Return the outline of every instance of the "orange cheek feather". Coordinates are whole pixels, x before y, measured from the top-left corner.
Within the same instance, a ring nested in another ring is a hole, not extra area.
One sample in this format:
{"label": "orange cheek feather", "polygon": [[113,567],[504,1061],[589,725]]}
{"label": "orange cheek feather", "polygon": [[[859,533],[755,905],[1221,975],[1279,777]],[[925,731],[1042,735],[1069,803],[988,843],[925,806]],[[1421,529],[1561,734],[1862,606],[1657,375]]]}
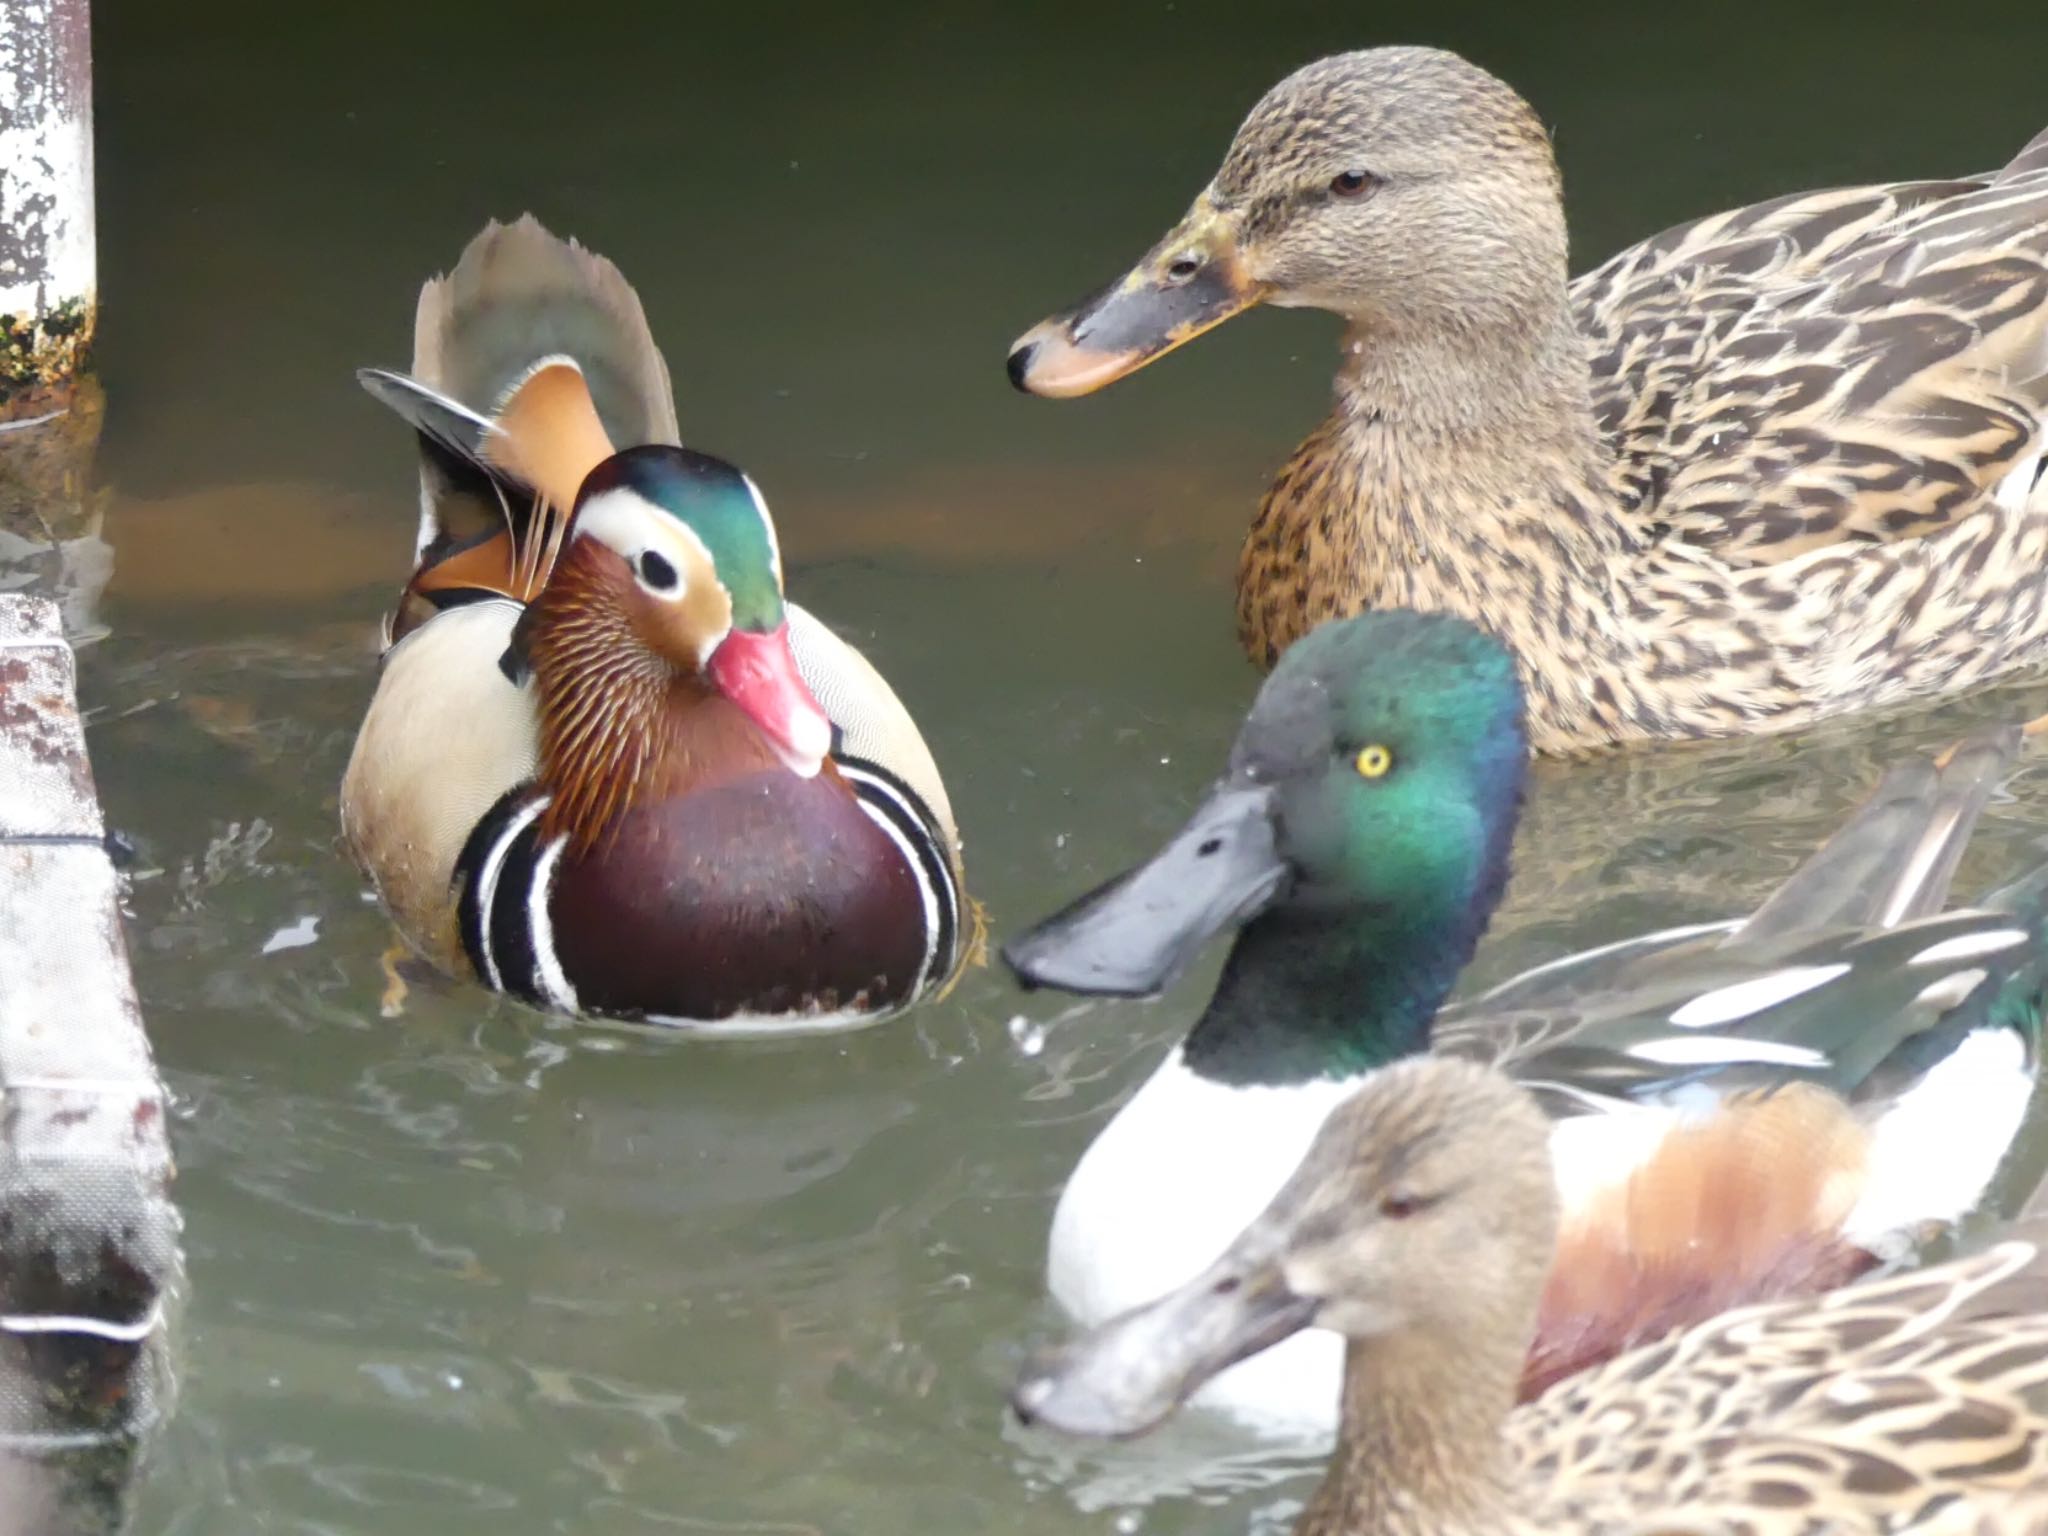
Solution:
{"label": "orange cheek feather", "polygon": [[1837,1096],[1807,1084],[1731,1098],[1709,1119],[1673,1132],[1644,1164],[1566,1217],[1522,1384],[1524,1401],[1565,1377],[1672,1330],[1751,1302],[1821,1291],[1845,1282],[1875,1264],[1873,1256],[1842,1238],[1840,1229],[1863,1189],[1869,1134]]}

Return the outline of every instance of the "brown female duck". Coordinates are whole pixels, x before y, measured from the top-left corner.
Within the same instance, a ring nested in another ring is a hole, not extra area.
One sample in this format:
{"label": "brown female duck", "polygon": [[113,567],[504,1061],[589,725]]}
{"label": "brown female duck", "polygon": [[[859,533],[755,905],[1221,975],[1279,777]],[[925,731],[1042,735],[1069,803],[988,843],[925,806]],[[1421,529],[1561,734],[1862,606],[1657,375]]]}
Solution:
{"label": "brown female duck", "polygon": [[1515,1407],[1515,1393],[1558,1231],[1558,1203],[1546,1148],[1548,1122],[1529,1094],[1490,1068],[1444,1058],[1414,1058],[1383,1070],[1330,1117],[1292,1180],[1212,1267],[1185,1286],[1098,1329],[1024,1375],[1013,1399],[1021,1415],[1076,1434],[1130,1435],[1152,1428],[1208,1376],[1311,1325],[1331,1327],[1349,1337],[1338,1448],[1296,1536],[1452,1536],[1584,1529],[1780,1533],[1905,1531],[1976,1506],[1998,1515],[2011,1495],[2048,1479],[2048,1227],[2023,1226],[1986,1251],[1940,1267],[1843,1288],[1817,1300],[1753,1306],[1671,1335]]}
{"label": "brown female duck", "polygon": [[412,376],[365,369],[363,383],[420,431],[422,520],[414,571],[390,620],[378,684],[341,788],[344,836],[411,945],[447,970],[553,1010],[729,1028],[861,1022],[897,1010],[951,981],[969,947],[955,831],[938,770],[905,709],[861,655],[784,596],[780,548],[764,498],[737,467],[679,446],[667,371],[633,290],[611,264],[527,219],[489,227],[420,295]]}
{"label": "brown female duck", "polygon": [[1347,322],[1333,408],[1273,482],[1245,543],[1237,586],[1240,638],[1261,666],[1322,619],[1382,605],[1445,609],[1490,625],[1517,649],[1531,689],[1533,745],[1561,752],[1622,740],[1784,730],[1832,713],[1975,683],[2048,654],[2048,133],[1993,175],[1793,195],[1673,228],[1569,283],[1559,173],[1548,136],[1530,105],[1494,76],[1450,53],[1406,46],[1346,54],[1302,68],[1257,103],[1190,213],[1123,279],[1021,337],[1009,360],[1018,387],[1055,397],[1095,390],[1256,303],[1323,308]]}

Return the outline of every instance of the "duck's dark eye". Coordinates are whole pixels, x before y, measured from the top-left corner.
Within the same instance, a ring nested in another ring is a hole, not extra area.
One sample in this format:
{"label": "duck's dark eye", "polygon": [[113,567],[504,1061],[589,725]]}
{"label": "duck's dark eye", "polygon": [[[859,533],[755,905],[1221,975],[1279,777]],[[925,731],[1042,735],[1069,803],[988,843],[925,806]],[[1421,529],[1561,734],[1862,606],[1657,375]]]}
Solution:
{"label": "duck's dark eye", "polygon": [[647,551],[640,557],[639,568],[642,581],[653,591],[663,593],[674,591],[679,583],[678,573],[672,564],[659,553]]}
{"label": "duck's dark eye", "polygon": [[1341,173],[1334,177],[1330,184],[1330,191],[1334,196],[1344,199],[1358,199],[1377,185],[1377,178],[1366,172],[1353,170]]}
{"label": "duck's dark eye", "polygon": [[1393,1219],[1403,1219],[1413,1216],[1433,1203],[1412,1190],[1395,1190],[1384,1195],[1380,1203],[1380,1211],[1383,1216]]}

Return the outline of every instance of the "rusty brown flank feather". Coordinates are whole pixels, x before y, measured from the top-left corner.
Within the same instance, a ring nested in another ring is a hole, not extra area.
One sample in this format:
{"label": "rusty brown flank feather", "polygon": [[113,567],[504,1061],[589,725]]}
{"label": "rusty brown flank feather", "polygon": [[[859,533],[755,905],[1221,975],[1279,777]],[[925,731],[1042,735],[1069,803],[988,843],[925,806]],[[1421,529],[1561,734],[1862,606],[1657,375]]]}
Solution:
{"label": "rusty brown flank feather", "polygon": [[1842,1100],[1823,1089],[1802,1084],[1733,1098],[1707,1121],[1672,1132],[1644,1165],[1567,1220],[1543,1299],[1537,1336],[1520,1385],[1523,1400],[1588,1366],[1679,1327],[1754,1301],[1833,1288],[1872,1266],[1874,1257],[1840,1237],[1840,1227],[1863,1188],[1869,1135]]}

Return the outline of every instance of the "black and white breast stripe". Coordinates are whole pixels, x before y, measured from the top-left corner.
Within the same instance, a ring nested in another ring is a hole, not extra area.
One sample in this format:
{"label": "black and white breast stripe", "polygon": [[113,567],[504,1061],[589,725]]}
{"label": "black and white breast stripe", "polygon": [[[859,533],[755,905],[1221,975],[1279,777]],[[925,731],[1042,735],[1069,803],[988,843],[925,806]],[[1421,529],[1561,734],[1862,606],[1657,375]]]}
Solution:
{"label": "black and white breast stripe", "polygon": [[833,759],[843,778],[850,784],[862,809],[896,844],[918,885],[923,905],[926,944],[922,968],[910,995],[915,996],[951,973],[957,961],[961,929],[960,892],[937,820],[921,796],[899,776],[872,760],[842,754]]}
{"label": "black and white breast stripe", "polygon": [[561,835],[541,844],[539,819],[551,798],[527,784],[507,792],[478,823],[458,858],[455,870],[461,945],[482,982],[494,990],[508,992],[534,1004],[573,1014],[578,1011],[577,997],[557,958],[548,906],[552,877],[566,841]]}
{"label": "black and white breast stripe", "polygon": [[[539,820],[551,798],[530,784],[509,790],[477,824],[455,864],[461,947],[484,985],[541,1006],[572,1014],[579,1011],[576,992],[557,956],[548,903],[554,872],[567,840],[561,835],[542,843]],[[921,797],[897,775],[870,761],[849,756],[834,759],[862,809],[898,849],[919,890],[923,912],[924,956],[906,1001],[951,974],[957,962],[961,931],[961,894],[936,820]]]}

